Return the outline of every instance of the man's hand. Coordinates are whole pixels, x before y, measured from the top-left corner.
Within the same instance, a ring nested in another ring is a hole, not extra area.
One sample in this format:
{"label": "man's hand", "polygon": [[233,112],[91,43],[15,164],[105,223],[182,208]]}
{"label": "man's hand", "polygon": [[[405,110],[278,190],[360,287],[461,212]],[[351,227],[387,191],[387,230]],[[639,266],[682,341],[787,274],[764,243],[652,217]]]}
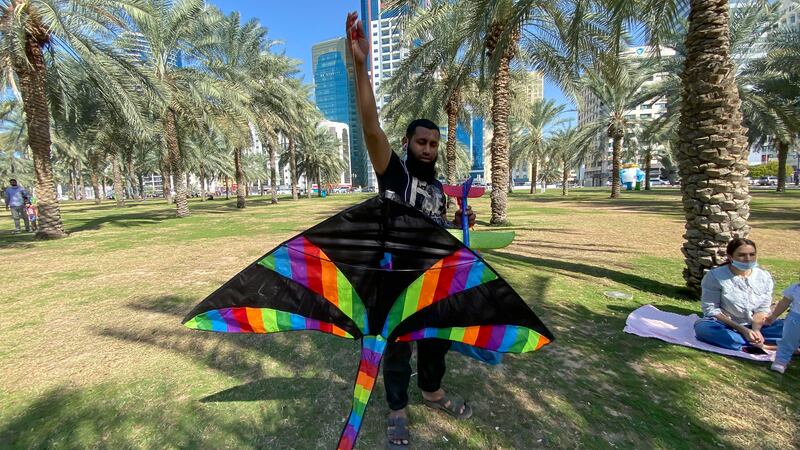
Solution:
{"label": "man's hand", "polygon": [[369,42],[364,34],[363,27],[361,20],[358,20],[358,15],[355,11],[347,14],[346,25],[346,31],[347,41],[352,53],[355,63],[359,65],[363,65],[368,57],[369,51]]}
{"label": "man's hand", "polygon": [[[470,227],[474,226],[476,220],[476,216],[471,207],[468,206],[467,211],[468,225]],[[460,208],[455,212],[454,223],[459,229],[462,225],[462,211]]]}

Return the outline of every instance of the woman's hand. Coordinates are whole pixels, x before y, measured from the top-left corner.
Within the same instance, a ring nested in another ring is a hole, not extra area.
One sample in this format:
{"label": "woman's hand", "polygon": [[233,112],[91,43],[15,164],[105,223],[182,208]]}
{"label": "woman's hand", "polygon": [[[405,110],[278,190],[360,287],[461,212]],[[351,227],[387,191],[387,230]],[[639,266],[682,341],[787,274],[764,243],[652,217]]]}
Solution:
{"label": "woman's hand", "polygon": [[763,336],[760,331],[754,330],[744,327],[739,333],[750,343],[756,345],[761,345],[765,342]]}

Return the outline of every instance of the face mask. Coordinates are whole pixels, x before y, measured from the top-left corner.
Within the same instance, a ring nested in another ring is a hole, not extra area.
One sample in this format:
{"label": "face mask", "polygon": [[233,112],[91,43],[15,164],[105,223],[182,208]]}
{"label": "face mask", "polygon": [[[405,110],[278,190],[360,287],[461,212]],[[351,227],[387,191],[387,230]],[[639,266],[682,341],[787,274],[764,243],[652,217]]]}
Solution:
{"label": "face mask", "polygon": [[756,267],[757,267],[757,261],[745,262],[740,262],[735,260],[731,260],[731,265],[741,271],[745,271],[750,270]]}

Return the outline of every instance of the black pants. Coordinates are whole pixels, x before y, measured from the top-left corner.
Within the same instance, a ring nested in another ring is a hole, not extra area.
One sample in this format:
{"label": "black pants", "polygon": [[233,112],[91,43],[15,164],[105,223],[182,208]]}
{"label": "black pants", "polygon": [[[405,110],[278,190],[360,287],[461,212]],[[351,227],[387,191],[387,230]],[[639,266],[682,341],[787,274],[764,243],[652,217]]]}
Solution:
{"label": "black pants", "polygon": [[[391,410],[399,410],[405,408],[408,403],[408,389],[410,378],[412,372],[410,362],[412,350],[411,343],[407,342],[388,343],[383,360],[383,373],[388,405]],[[441,381],[445,372],[445,356],[451,344],[450,340],[434,339],[424,339],[417,342],[417,357],[418,387],[424,391],[429,392],[437,391],[441,386]]]}

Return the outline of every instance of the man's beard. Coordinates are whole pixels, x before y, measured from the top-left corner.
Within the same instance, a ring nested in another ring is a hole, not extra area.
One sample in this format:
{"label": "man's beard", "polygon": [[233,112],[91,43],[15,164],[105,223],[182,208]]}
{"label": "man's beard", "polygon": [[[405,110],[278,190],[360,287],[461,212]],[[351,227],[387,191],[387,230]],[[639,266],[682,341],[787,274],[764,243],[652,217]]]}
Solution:
{"label": "man's beard", "polygon": [[430,182],[436,178],[436,159],[430,162],[423,162],[418,160],[413,154],[409,148],[407,151],[406,164],[409,174],[423,181]]}

